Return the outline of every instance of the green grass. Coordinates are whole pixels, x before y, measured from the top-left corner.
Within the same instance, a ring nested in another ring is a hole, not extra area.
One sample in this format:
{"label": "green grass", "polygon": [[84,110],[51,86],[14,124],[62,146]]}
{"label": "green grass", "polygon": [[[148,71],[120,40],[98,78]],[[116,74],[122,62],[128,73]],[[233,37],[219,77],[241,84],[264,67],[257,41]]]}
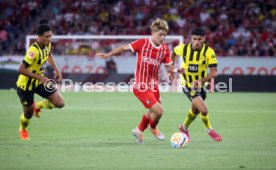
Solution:
{"label": "green grass", "polygon": [[[167,137],[165,141],[157,141],[147,130],[144,134],[144,145],[137,145],[130,132],[132,128],[136,127],[145,109],[132,93],[63,93],[67,105],[62,109],[44,110],[40,119],[33,118],[29,128],[31,141],[20,141],[18,135],[18,128],[19,116],[22,111],[16,91],[0,91],[0,169],[86,169],[119,169],[148,169],[152,170],[169,169],[212,169],[276,169],[276,93],[220,93],[208,94],[207,102],[213,127],[223,136],[223,141],[219,143],[212,141],[205,131],[203,124],[199,118],[190,127],[192,141],[185,149],[174,149],[170,147],[169,141],[170,135],[177,131],[177,126],[182,123],[190,104],[186,97],[182,94],[172,93],[161,93],[162,101],[165,111],[159,126]],[[41,99],[36,96],[36,101]]]}

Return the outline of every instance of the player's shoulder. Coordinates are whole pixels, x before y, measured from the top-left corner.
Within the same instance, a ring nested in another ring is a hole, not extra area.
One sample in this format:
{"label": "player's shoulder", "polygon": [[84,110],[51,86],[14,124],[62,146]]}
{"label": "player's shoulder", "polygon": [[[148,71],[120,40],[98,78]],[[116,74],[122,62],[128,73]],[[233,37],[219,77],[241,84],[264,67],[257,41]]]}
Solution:
{"label": "player's shoulder", "polygon": [[35,43],[33,43],[29,48],[26,54],[26,56],[32,59],[35,58],[37,58],[39,54],[39,48],[37,44]]}
{"label": "player's shoulder", "polygon": [[206,52],[208,54],[214,54],[215,52],[213,48],[209,46],[206,45],[206,49],[207,47]]}
{"label": "player's shoulder", "polygon": [[138,39],[139,42],[145,44],[143,43],[148,43],[150,40],[147,38],[141,38],[143,39]]}
{"label": "player's shoulder", "polygon": [[163,48],[168,49],[169,47],[167,43],[164,43],[162,44]]}
{"label": "player's shoulder", "polygon": [[28,50],[28,51],[37,52],[38,52],[38,49],[33,46],[30,46]]}
{"label": "player's shoulder", "polygon": [[142,43],[148,42],[150,40],[147,38],[140,38],[142,39],[138,39],[135,41]]}
{"label": "player's shoulder", "polygon": [[32,44],[31,45],[29,48],[29,50],[35,52],[39,52],[39,46],[36,42]]}
{"label": "player's shoulder", "polygon": [[130,43],[132,45],[141,45],[146,43],[147,41],[147,39],[145,38],[141,39],[138,39]]}
{"label": "player's shoulder", "polygon": [[175,49],[178,48],[184,48],[185,45],[189,45],[188,44],[180,43],[178,45],[174,47]]}

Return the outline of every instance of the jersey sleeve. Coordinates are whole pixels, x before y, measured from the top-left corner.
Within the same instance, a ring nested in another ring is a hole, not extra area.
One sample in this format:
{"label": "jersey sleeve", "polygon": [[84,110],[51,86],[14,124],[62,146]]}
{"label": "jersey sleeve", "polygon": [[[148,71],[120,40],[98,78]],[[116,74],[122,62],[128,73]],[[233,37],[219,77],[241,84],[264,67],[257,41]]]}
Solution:
{"label": "jersey sleeve", "polygon": [[145,39],[139,39],[141,40],[137,40],[130,43],[129,46],[131,49],[131,51],[135,53],[136,52],[141,51],[141,49],[145,41]]}
{"label": "jersey sleeve", "polygon": [[213,49],[209,49],[207,52],[206,56],[207,64],[209,67],[217,67],[218,61],[217,63],[216,55]]}
{"label": "jersey sleeve", "polygon": [[179,44],[179,45],[175,47],[173,51],[175,55],[179,56],[183,56],[183,52],[184,44]]}
{"label": "jersey sleeve", "polygon": [[32,65],[35,60],[37,59],[39,54],[36,48],[32,46],[28,49],[28,50],[23,60],[23,63],[27,66],[28,66]]}
{"label": "jersey sleeve", "polygon": [[51,44],[50,42],[48,47],[49,49],[48,48],[49,51],[49,56],[51,53]]}
{"label": "jersey sleeve", "polygon": [[168,47],[166,47],[166,52],[164,57],[163,60],[164,65],[168,65],[172,64],[172,61],[170,57],[170,51]]}

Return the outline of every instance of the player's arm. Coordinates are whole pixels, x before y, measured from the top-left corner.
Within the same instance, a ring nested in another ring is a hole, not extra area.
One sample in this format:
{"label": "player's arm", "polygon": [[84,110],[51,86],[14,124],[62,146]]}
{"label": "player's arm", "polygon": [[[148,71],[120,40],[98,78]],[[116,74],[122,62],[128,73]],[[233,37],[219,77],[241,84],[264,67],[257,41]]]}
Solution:
{"label": "player's arm", "polygon": [[218,64],[215,53],[212,48],[208,54],[206,58],[208,66],[210,71],[208,75],[199,80],[197,80],[194,82],[194,86],[197,88],[198,86],[202,85],[206,82],[210,81],[213,78],[217,77],[218,73],[217,66],[217,62]]}
{"label": "player's arm", "polygon": [[27,69],[30,65],[25,61],[23,59],[23,63],[22,61],[18,69],[18,73],[28,77],[33,78],[38,80],[42,83],[44,84],[47,80],[47,78],[40,75],[35,74],[31,72]]}
{"label": "player's arm", "polygon": [[[177,57],[175,53],[174,52],[172,53],[171,54],[172,66],[174,66],[176,58]],[[169,76],[170,81],[172,81],[173,80],[175,76],[174,73],[170,73]]]}
{"label": "player's arm", "polygon": [[59,82],[62,80],[62,76],[58,68],[57,67],[56,63],[54,59],[54,58],[50,52],[50,55],[48,56],[48,60],[47,60],[54,70],[55,72],[54,79]]}
{"label": "player's arm", "polygon": [[184,73],[184,69],[182,68],[177,68],[173,66],[173,60],[172,62],[171,57],[168,52],[168,55],[165,56],[163,62],[165,65],[166,71],[172,75],[176,74],[174,73],[179,73],[183,74]]}
{"label": "player's arm", "polygon": [[176,56],[175,52],[171,53],[172,66],[173,65],[174,66],[176,60],[177,54]]}
{"label": "player's arm", "polygon": [[213,78],[217,77],[218,74],[217,67],[210,67],[209,70],[210,68],[210,73],[205,77],[199,80],[194,81],[194,83],[193,83],[195,88],[197,88],[202,85],[206,82],[208,82]]}
{"label": "player's arm", "polygon": [[[183,54],[183,52],[184,44],[180,44],[174,48],[173,52],[172,52],[170,57],[172,61],[172,65],[173,67],[176,61],[177,56],[182,56]],[[175,73],[172,73],[168,71],[170,73],[169,78],[171,81],[174,79],[175,75]],[[183,68],[182,67],[183,71],[182,69],[180,73],[183,74],[185,73],[185,69]]]}
{"label": "player's arm", "polygon": [[107,53],[97,53],[96,56],[102,58],[102,59],[106,59],[112,56],[120,54],[125,51],[131,50],[130,46],[127,44],[128,45],[123,45],[116,48]]}
{"label": "player's arm", "polygon": [[213,78],[217,77],[218,73],[217,67],[211,67],[209,68],[210,72],[207,76],[208,77],[205,77],[200,80],[203,85],[204,83],[209,81]]}
{"label": "player's arm", "polygon": [[166,70],[167,72],[172,74],[179,73],[184,74],[184,68],[178,68],[174,67],[171,63],[170,65],[165,65]]}

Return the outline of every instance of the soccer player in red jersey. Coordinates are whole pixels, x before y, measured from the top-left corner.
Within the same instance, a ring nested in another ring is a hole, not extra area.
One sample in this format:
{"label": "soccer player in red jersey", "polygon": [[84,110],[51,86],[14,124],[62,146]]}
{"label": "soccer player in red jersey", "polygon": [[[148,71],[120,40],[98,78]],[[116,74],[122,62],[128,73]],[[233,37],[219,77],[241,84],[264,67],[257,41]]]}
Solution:
{"label": "soccer player in red jersey", "polygon": [[160,67],[163,62],[167,71],[168,72],[173,74],[177,73],[183,73],[185,69],[181,68],[176,68],[172,66],[172,62],[170,56],[170,51],[167,45],[163,44],[166,35],[169,29],[166,21],[156,18],[152,23],[150,27],[152,36],[150,38],[137,40],[129,44],[120,46],[114,49],[107,53],[97,53],[96,56],[105,59],[123,52],[131,50],[132,52],[136,53],[137,59],[135,75],[135,81],[133,85],[133,91],[136,97],[143,103],[144,107],[148,109],[146,113],[143,116],[139,124],[136,128],[132,130],[132,133],[137,140],[137,143],[143,144],[143,138],[142,133],[145,129],[149,128],[152,133],[156,138],[160,140],[164,140],[165,136],[157,127],[157,125],[163,113],[163,108],[160,102],[160,93],[158,87],[158,72]]}

